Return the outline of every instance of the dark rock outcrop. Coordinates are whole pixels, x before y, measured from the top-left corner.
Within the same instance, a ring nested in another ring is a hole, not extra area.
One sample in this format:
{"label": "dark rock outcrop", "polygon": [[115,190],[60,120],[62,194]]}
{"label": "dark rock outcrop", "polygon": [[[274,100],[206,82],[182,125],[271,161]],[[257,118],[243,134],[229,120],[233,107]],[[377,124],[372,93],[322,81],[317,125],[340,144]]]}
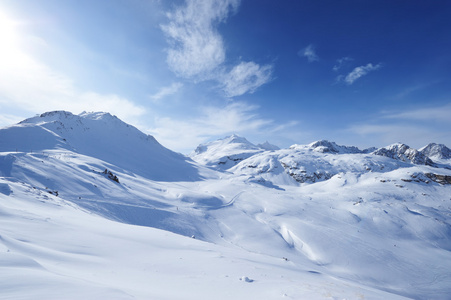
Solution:
{"label": "dark rock outcrop", "polygon": [[401,143],[397,143],[386,147],[381,148],[373,152],[371,154],[388,157],[393,159],[400,160],[406,162],[410,162],[414,164],[434,166],[434,164],[432,160],[422,153],[415,149],[411,148],[407,145]]}
{"label": "dark rock outcrop", "polygon": [[315,151],[323,153],[332,153],[336,154],[341,153],[339,154],[352,153],[362,153],[362,151],[356,147],[354,146],[346,146],[338,145],[334,142],[332,142],[325,140],[320,140],[307,145]]}

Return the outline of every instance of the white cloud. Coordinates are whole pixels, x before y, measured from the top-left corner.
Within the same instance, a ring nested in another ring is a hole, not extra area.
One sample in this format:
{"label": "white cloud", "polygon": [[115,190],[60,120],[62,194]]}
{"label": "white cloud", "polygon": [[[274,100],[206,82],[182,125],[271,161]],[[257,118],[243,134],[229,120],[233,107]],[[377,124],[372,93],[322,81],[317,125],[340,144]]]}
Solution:
{"label": "white cloud", "polygon": [[334,71],[336,72],[346,65],[349,62],[353,60],[351,57],[341,57],[343,58],[337,59],[337,63],[334,65],[333,70]]}
{"label": "white cloud", "polygon": [[402,111],[401,112],[389,113],[384,116],[384,118],[395,119],[399,120],[400,119],[416,121],[420,121],[441,122],[451,124],[451,104],[435,107],[428,107],[417,109]]}
{"label": "white cloud", "polygon": [[269,120],[261,119],[254,111],[258,109],[258,106],[254,105],[250,105],[240,102],[234,102],[221,109],[212,106],[203,108],[202,115],[198,123],[208,127],[208,131],[217,134],[221,134],[225,132],[242,132],[258,130],[264,126],[273,123]]}
{"label": "white cloud", "polygon": [[372,71],[374,71],[380,68],[381,64],[374,65],[370,63],[369,63],[365,66],[361,66],[354,68],[345,78],[344,76],[344,81],[349,85],[353,84],[356,80],[367,74]]}
{"label": "white cloud", "polygon": [[150,96],[151,99],[155,101],[158,101],[167,96],[172,95],[178,92],[183,86],[183,84],[179,82],[174,82],[176,83],[173,83],[169,86],[163,87],[156,93],[155,94]]}
{"label": "white cloud", "polygon": [[430,82],[422,83],[411,86],[404,89],[404,90],[393,96],[394,99],[402,99],[410,96],[410,95],[415,93],[419,91],[430,87],[438,83],[440,83],[440,81],[432,81]]}
{"label": "white cloud", "polygon": [[187,0],[186,5],[177,8],[172,12],[168,14],[169,23],[161,26],[168,39],[170,47],[167,51],[167,62],[171,70],[178,76],[197,81],[213,80],[219,82],[226,96],[231,97],[254,92],[257,88],[271,80],[272,67],[268,65],[261,66],[253,62],[241,62],[237,65],[230,68],[225,66],[226,54],[224,43],[222,37],[217,30],[217,26],[227,18],[230,13],[238,8],[240,0],[213,0],[209,1],[197,0]]}
{"label": "white cloud", "polygon": [[222,81],[224,85],[223,89],[228,97],[233,97],[242,95],[246,93],[253,93],[257,88],[271,80],[272,69],[272,65],[267,65],[261,66],[253,62],[243,62],[233,67],[229,73],[224,74]]}
{"label": "white cloud", "polygon": [[269,130],[268,132],[272,134],[277,133],[283,131],[284,131],[288,128],[293,127],[299,125],[299,121],[290,121],[287,123],[281,124]]}
{"label": "white cloud", "polygon": [[302,54],[302,56],[306,57],[309,62],[319,61],[319,58],[315,51],[315,47],[311,44],[309,45],[301,51],[300,52],[299,54]]}
{"label": "white cloud", "polygon": [[196,76],[204,77],[209,74],[225,61],[225,51],[222,38],[215,28],[217,24],[224,21],[227,17],[231,9],[236,9],[239,4],[239,0],[216,0],[210,1],[192,0],[186,2],[186,6],[180,7],[173,12],[168,14],[169,24],[160,26],[168,38],[171,46],[168,50],[167,57],[167,61],[169,66],[173,72],[180,76],[188,78]]}

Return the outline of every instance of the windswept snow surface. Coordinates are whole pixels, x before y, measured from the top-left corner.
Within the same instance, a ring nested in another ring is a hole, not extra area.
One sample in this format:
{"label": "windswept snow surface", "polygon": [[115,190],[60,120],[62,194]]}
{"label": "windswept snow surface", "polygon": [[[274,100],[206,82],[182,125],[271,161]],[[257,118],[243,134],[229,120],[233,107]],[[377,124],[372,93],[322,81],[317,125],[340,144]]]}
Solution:
{"label": "windswept snow surface", "polygon": [[[164,148],[152,138],[106,113],[86,113],[76,116],[66,112],[51,112],[0,130],[0,299],[344,299],[451,299],[451,164],[430,166],[372,154],[350,151],[319,151],[309,145],[269,151],[253,145],[243,138],[233,136],[198,148],[196,160],[205,163],[209,168]],[[217,161],[241,153],[248,153],[225,169],[218,168]],[[207,152],[214,154],[214,158],[202,157]]]}
{"label": "windswept snow surface", "polygon": [[79,208],[71,203],[22,183],[2,180],[1,185],[8,185],[12,192],[10,196],[0,195],[1,230],[0,239],[0,299],[7,299],[278,299],[282,298],[295,299],[358,299],[362,297],[369,299],[399,299],[403,298],[351,282],[334,278],[303,265],[264,254],[255,253],[231,246],[222,246],[148,227],[134,226],[107,220]]}

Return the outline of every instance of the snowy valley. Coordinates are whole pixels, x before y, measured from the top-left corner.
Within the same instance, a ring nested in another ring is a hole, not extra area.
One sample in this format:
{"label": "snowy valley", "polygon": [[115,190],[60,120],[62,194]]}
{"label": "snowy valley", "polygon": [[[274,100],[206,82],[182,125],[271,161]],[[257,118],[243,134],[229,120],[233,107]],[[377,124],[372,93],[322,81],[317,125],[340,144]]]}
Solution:
{"label": "snowy valley", "polygon": [[256,145],[237,135],[200,145],[188,156],[173,152],[160,144],[151,136],[107,113],[84,113],[77,115],[62,111],[46,113],[0,129],[0,299],[421,299],[451,299],[451,150],[444,145],[430,144],[418,150],[399,143],[380,148],[360,149],[323,140],[282,150],[268,142]]}

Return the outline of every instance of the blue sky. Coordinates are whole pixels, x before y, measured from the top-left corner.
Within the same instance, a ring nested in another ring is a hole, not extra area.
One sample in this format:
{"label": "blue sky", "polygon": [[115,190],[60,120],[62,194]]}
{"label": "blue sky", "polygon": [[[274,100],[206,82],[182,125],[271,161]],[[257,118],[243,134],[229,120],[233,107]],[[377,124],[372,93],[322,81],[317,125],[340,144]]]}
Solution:
{"label": "blue sky", "polygon": [[451,1],[355,1],[193,0],[189,1],[125,0],[98,1],[78,0],[0,0],[0,126],[5,126],[46,111],[63,109],[77,113],[84,111],[108,111],[145,132],[154,135],[164,146],[187,154],[200,143],[236,133],[256,143],[267,141],[283,147],[325,139],[362,148],[403,142],[417,149],[432,141],[451,145]]}

